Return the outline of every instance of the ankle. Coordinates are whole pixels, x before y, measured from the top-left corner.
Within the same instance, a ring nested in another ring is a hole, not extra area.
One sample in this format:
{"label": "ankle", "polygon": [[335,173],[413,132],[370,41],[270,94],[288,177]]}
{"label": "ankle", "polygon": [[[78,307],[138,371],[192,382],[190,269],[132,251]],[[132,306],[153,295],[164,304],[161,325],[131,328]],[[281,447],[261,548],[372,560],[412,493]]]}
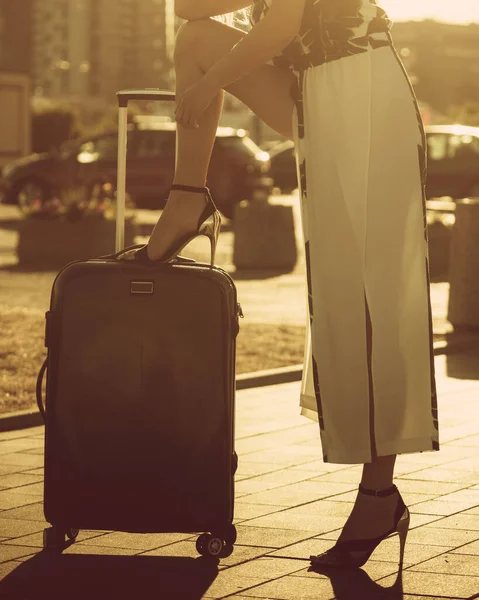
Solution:
{"label": "ankle", "polygon": [[398,493],[398,489],[392,482],[387,485],[367,485],[361,481],[359,485],[359,492],[365,495],[380,497],[385,497],[393,495]]}

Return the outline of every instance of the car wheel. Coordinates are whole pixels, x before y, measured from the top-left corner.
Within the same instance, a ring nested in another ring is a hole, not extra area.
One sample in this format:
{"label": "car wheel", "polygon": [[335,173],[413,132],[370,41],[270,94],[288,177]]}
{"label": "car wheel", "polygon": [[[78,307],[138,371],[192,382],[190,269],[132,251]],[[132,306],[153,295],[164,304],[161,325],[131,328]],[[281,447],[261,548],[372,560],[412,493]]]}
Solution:
{"label": "car wheel", "polygon": [[22,182],[18,185],[16,190],[17,204],[20,211],[26,214],[30,213],[33,210],[44,204],[48,198],[48,194],[45,186],[35,181],[27,180]]}

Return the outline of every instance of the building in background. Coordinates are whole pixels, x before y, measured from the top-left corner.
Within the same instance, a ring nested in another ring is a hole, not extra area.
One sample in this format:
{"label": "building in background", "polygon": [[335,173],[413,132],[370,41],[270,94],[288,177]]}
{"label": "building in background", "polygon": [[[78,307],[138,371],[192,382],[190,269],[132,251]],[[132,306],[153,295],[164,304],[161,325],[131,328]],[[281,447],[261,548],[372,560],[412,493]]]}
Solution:
{"label": "building in background", "polygon": [[174,31],[178,24],[173,12],[173,2],[169,0],[33,0],[33,73],[36,95],[48,98],[59,98],[83,102],[96,101],[112,103],[118,89],[129,87],[171,87],[172,65],[172,48],[174,41]]}
{"label": "building in background", "polygon": [[9,0],[0,0],[0,167],[15,159],[28,154],[30,150],[30,113],[31,77],[31,26],[31,12],[32,0],[13,1]]}

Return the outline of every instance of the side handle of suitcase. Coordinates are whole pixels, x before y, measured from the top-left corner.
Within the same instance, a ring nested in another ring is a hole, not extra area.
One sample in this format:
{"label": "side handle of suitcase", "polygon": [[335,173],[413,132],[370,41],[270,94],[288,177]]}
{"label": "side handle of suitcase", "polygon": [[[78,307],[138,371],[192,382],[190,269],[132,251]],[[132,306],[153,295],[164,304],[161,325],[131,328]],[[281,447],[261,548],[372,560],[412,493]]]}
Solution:
{"label": "side handle of suitcase", "polygon": [[118,103],[119,107],[118,126],[118,151],[117,174],[117,190],[116,233],[115,252],[119,252],[124,248],[125,212],[126,186],[126,164],[127,142],[127,130],[128,126],[127,111],[129,101],[134,100],[161,101],[175,101],[175,95],[173,92],[154,88],[148,89],[128,89],[117,92]]}

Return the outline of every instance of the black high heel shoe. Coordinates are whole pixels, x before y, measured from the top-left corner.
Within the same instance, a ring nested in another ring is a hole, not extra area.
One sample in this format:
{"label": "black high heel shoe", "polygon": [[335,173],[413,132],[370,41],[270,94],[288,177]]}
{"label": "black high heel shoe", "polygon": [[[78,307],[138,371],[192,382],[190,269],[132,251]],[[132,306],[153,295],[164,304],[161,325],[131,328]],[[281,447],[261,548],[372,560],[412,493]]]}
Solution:
{"label": "black high heel shoe", "polygon": [[395,524],[393,528],[383,535],[376,538],[338,542],[329,550],[317,556],[310,556],[312,567],[321,568],[337,567],[340,568],[358,568],[364,565],[368,560],[376,548],[383,540],[396,533],[399,533],[400,545],[400,569],[403,564],[405,545],[410,523],[410,514],[396,486],[383,490],[373,490],[365,488],[360,483],[358,492],[368,495],[374,496],[378,498],[389,496],[395,493],[398,493],[398,502],[395,513]]}
{"label": "black high heel shoe", "polygon": [[168,248],[162,257],[156,260],[149,259],[146,245],[135,252],[134,259],[139,262],[146,264],[161,262],[168,262],[175,258],[187,244],[197,236],[204,235],[209,238],[211,246],[211,265],[214,264],[217,242],[219,233],[221,226],[221,216],[213,201],[210,191],[207,187],[196,187],[176,184],[172,184],[171,190],[178,190],[205,194],[208,203],[199,218],[196,230],[188,233],[184,235]]}

